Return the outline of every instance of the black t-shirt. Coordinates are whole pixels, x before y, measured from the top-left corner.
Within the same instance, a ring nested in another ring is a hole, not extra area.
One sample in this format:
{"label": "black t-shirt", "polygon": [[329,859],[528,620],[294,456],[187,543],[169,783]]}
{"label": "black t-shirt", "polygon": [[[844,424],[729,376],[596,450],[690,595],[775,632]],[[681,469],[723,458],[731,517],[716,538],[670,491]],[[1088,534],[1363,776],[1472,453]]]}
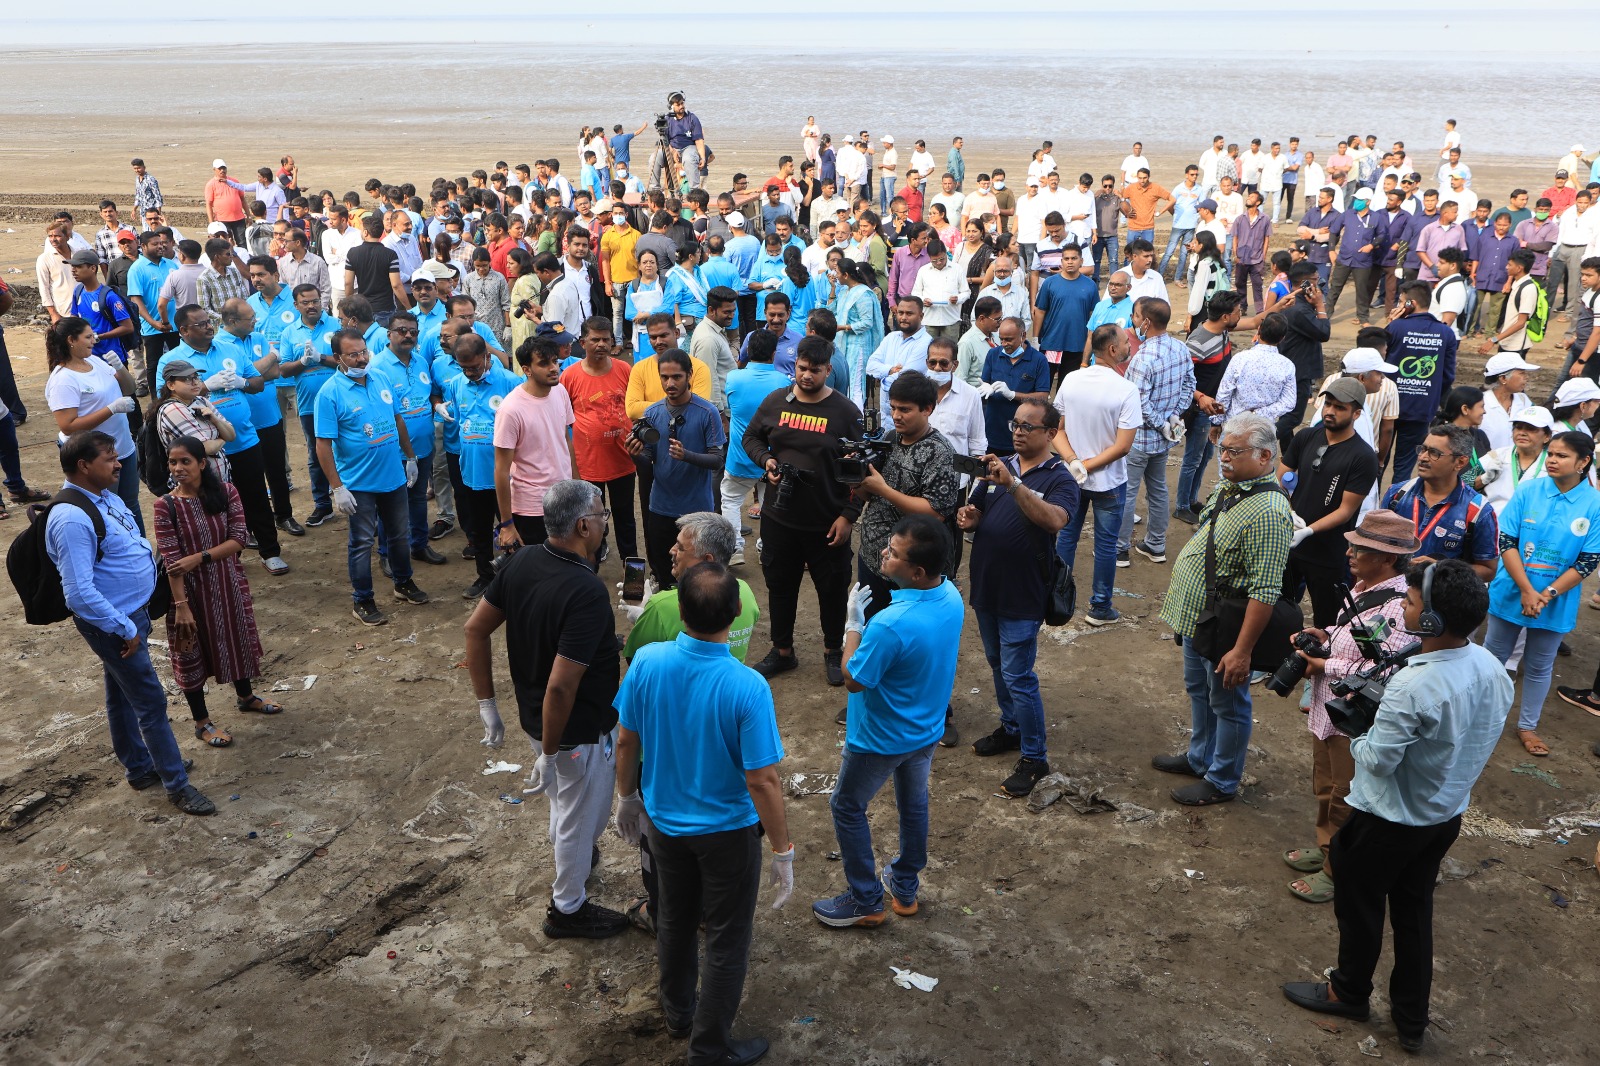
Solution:
{"label": "black t-shirt", "polygon": [[612,705],[620,683],[620,647],[607,588],[585,560],[547,543],[523,547],[495,576],[483,593],[485,601],[506,614],[506,648],[523,730],[536,742],[542,741],[542,705],[556,655],[587,666],[578,686],[575,700],[560,742],[563,746],[594,743],[618,724],[618,714]]}
{"label": "black t-shirt", "polygon": [[[395,310],[390,274],[399,270],[398,253],[380,242],[364,241],[346,254],[346,268],[355,272],[355,290],[368,300],[375,313],[387,313]],[[337,278],[334,284],[342,284]]]}
{"label": "black t-shirt", "polygon": [[[1319,424],[1296,433],[1284,455],[1283,463],[1298,475],[1291,501],[1293,511],[1309,525],[1339,509],[1347,491],[1363,497],[1370,492],[1380,473],[1375,451],[1356,434],[1337,444],[1329,444],[1325,428]],[[1292,554],[1325,563],[1336,563],[1348,547],[1343,534],[1355,527],[1358,515],[1354,515],[1336,529],[1315,533],[1292,549]]]}
{"label": "black t-shirt", "polygon": [[767,396],[751,419],[741,443],[753,463],[763,468],[768,455],[799,470],[799,479],[787,508],[779,506],[777,488],[770,485],[764,492],[762,515],[791,528],[808,531],[825,531],[842,515],[855,522],[862,506],[852,498],[849,486],[836,481],[837,461],[845,454],[841,439],[861,440],[864,430],[861,412],[844,393],[834,391],[817,403],[801,403],[792,389],[780,389]]}

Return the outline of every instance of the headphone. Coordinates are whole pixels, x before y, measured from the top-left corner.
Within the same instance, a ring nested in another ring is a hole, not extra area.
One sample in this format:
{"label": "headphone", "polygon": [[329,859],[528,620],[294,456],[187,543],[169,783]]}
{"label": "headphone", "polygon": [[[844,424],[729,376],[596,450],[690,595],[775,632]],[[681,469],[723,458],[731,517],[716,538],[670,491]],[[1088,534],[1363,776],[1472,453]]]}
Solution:
{"label": "headphone", "polygon": [[1413,634],[1423,637],[1437,637],[1445,634],[1445,622],[1441,615],[1434,610],[1431,598],[1432,584],[1437,563],[1428,565],[1424,573],[1421,586],[1422,609],[1415,627],[1410,629]]}

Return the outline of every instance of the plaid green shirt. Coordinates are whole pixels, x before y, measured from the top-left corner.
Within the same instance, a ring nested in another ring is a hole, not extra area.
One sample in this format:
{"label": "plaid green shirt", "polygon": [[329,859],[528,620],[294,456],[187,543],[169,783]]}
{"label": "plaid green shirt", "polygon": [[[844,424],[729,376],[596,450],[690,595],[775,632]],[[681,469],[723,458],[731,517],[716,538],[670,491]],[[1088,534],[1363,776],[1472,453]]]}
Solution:
{"label": "plaid green shirt", "polygon": [[1211,521],[1216,521],[1216,566],[1220,596],[1244,595],[1268,605],[1275,604],[1281,593],[1292,532],[1292,510],[1287,496],[1280,492],[1261,492],[1238,501],[1217,518],[1219,504],[1233,500],[1244,489],[1272,483],[1276,476],[1270,473],[1260,478],[1237,485],[1224,479],[1218,484],[1200,517],[1199,525],[1176,559],[1160,618],[1185,638],[1193,637],[1197,618],[1208,602],[1205,575],[1206,544]]}

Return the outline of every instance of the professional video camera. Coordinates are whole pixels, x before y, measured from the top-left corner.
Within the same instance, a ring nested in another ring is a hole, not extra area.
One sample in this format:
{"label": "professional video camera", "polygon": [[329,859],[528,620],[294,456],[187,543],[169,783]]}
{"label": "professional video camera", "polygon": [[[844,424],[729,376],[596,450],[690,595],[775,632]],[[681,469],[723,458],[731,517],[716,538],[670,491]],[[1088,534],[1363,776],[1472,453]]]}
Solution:
{"label": "professional video camera", "polygon": [[867,437],[860,440],[840,438],[846,452],[838,459],[836,465],[835,480],[846,485],[858,485],[866,478],[868,466],[881,470],[894,445],[892,440]]}
{"label": "professional video camera", "polygon": [[1371,728],[1382,700],[1387,682],[1391,676],[1422,648],[1420,639],[1391,654],[1382,656],[1365,669],[1333,683],[1332,690],[1336,698],[1328,701],[1325,708],[1331,722],[1338,730],[1353,738],[1361,736]]}

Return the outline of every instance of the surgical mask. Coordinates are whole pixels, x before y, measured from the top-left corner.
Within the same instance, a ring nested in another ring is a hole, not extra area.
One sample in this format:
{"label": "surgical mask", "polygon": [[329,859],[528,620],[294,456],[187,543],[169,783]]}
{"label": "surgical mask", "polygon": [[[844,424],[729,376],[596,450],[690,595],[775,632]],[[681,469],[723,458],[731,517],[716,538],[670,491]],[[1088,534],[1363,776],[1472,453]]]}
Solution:
{"label": "surgical mask", "polygon": [[1144,329],[1141,327],[1136,330],[1136,337],[1142,342],[1146,339],[1146,334]]}
{"label": "surgical mask", "polygon": [[361,380],[366,378],[368,373],[368,369],[365,365],[358,367],[345,367],[344,370],[347,376],[354,380]]}
{"label": "surgical mask", "polygon": [[1550,214],[1548,211],[1536,211],[1533,216],[1540,221],[1544,221],[1548,219]]}
{"label": "surgical mask", "polygon": [[1013,278],[1009,276],[1003,278],[996,276],[993,280],[993,286],[1004,289],[1007,288],[1012,284]]}
{"label": "surgical mask", "polygon": [[614,225],[621,227],[626,225],[628,221],[626,214],[614,214],[612,220]]}
{"label": "surgical mask", "polygon": [[596,568],[609,557],[610,550],[609,537],[603,540],[596,554],[595,560]]}
{"label": "surgical mask", "polygon": [[1353,201],[1353,206],[1356,211],[1362,211],[1367,209],[1368,205],[1368,200],[1358,199]]}
{"label": "surgical mask", "polygon": [[996,190],[1002,190],[1006,187],[1004,181],[996,180],[992,182],[992,188]]}
{"label": "surgical mask", "polygon": [[937,385],[942,386],[950,383],[952,379],[952,372],[948,371],[935,371],[929,370],[925,372],[929,379]]}

